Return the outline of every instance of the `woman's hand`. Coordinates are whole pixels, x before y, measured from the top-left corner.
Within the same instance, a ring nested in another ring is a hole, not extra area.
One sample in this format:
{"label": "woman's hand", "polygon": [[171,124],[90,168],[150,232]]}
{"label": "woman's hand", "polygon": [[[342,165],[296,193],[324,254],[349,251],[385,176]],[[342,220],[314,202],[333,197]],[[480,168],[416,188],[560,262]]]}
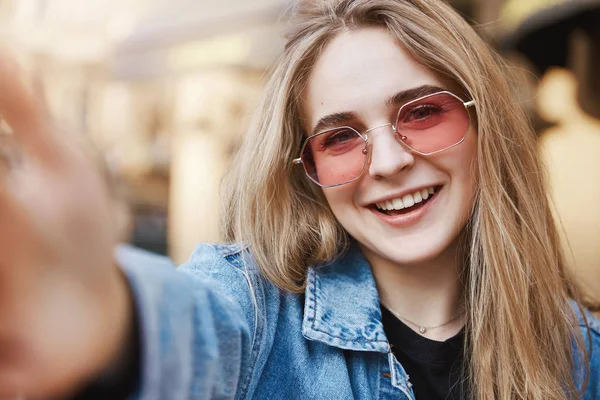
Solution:
{"label": "woman's hand", "polygon": [[114,264],[112,256],[115,234],[109,196],[104,182],[90,158],[73,141],[54,130],[49,117],[26,84],[22,72],[9,57],[0,53],[0,117],[12,128],[13,134],[0,136],[0,397],[22,395],[28,398],[49,398],[66,395],[85,383],[117,358],[129,328],[131,302],[125,281]]}

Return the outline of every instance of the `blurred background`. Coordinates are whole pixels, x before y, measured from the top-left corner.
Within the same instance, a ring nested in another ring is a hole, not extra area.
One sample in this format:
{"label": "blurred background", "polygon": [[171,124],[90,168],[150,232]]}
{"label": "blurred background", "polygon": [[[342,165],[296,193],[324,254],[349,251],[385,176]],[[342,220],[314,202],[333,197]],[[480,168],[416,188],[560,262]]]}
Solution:
{"label": "blurred background", "polygon": [[[167,254],[178,263],[184,262],[199,241],[220,241],[218,185],[254,111],[264,83],[265,72],[281,52],[284,44],[281,34],[285,20],[280,17],[291,0],[0,0],[0,31],[5,41],[39,81],[39,89],[58,121],[89,139],[94,145],[108,173],[113,177],[115,191],[123,201],[121,216],[124,240],[158,253]],[[557,219],[563,227],[563,239],[571,264],[589,294],[600,294],[600,76],[597,72],[600,58],[600,0],[455,0],[451,2],[510,63],[517,98],[530,116],[539,136],[540,150],[549,169]]]}

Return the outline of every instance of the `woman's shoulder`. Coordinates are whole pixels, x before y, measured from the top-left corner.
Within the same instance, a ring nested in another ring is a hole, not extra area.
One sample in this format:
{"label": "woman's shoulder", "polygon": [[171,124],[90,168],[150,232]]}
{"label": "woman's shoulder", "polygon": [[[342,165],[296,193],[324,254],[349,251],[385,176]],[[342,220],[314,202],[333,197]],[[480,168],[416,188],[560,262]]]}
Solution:
{"label": "woman's shoulder", "polygon": [[[586,317],[588,324],[589,329],[595,336],[598,341],[598,345],[600,346],[600,320],[594,315],[593,314],[586,310]],[[586,325],[580,322],[580,325],[583,329]]]}
{"label": "woman's shoulder", "polygon": [[[588,399],[596,399],[600,392],[600,321],[587,309],[579,306],[575,301],[571,301],[571,305],[577,317],[579,327],[581,330],[585,344],[585,351],[589,360],[589,366],[586,361],[586,370],[588,374],[587,386],[583,398]],[[575,356],[575,363],[576,365],[583,361],[579,356]],[[577,380],[581,380],[586,373],[582,373]]]}
{"label": "woman's shoulder", "polygon": [[116,258],[133,285],[146,288],[152,291],[165,291],[159,288],[170,287],[183,289],[186,287],[199,294],[205,293],[210,297],[217,297],[228,303],[238,305],[249,314],[254,314],[257,310],[257,299],[269,286],[261,276],[247,246],[240,244],[215,244],[201,243],[196,247],[188,261],[179,267],[168,257],[156,254],[128,245],[118,246],[116,250]]}
{"label": "woman's shoulder", "polygon": [[209,287],[219,296],[239,305],[246,311],[248,317],[264,313],[265,303],[265,298],[272,297],[278,292],[275,286],[265,279],[260,273],[249,247],[243,244],[220,244],[200,243],[195,249],[188,261],[178,268],[179,272],[192,276],[197,280],[203,281]]}
{"label": "woman's shoulder", "polygon": [[[600,322],[596,316],[586,308],[579,305],[576,301],[571,300],[570,304],[577,318],[578,324],[581,329],[589,331],[593,335],[595,335],[595,338],[600,341]],[[597,344],[600,345],[600,342]]]}
{"label": "woman's shoulder", "polygon": [[188,261],[177,268],[175,263],[169,257],[150,252],[127,244],[118,246],[115,251],[116,259],[125,270],[136,269],[142,270],[146,274],[164,274],[176,269],[180,272],[186,273],[200,279],[209,278],[220,280],[231,283],[242,278],[247,279],[251,276],[258,276],[258,271],[247,247],[241,244],[215,244],[201,243],[196,247]]}
{"label": "woman's shoulder", "polygon": [[236,282],[241,280],[251,284],[260,278],[256,264],[248,247],[243,244],[221,244],[201,243],[196,247],[188,261],[178,268],[179,271],[196,275],[206,276],[225,285],[235,284]]}
{"label": "woman's shoulder", "polygon": [[198,294],[203,292],[212,297],[217,297],[226,303],[240,307],[250,316],[260,312],[265,298],[277,294],[278,290],[261,275],[248,246],[241,244],[217,244],[201,243],[196,247],[188,261],[178,267],[167,257],[148,252],[144,250],[127,245],[118,246],[116,253],[117,259],[131,280],[145,287],[162,287],[169,283],[174,287],[196,289]]}
{"label": "woman's shoulder", "polygon": [[[264,311],[263,288],[250,258],[244,256],[245,247],[236,245],[216,245],[202,244],[197,247],[188,261],[178,268],[167,258],[128,246],[121,246],[117,252],[117,258],[129,281],[139,320],[141,340],[145,362],[143,392],[158,394],[162,399],[167,394],[189,389],[190,378],[194,383],[194,388],[220,388],[221,392],[215,397],[229,397],[233,390],[243,390],[248,383],[255,356],[263,342]],[[208,375],[204,371],[214,371]]]}

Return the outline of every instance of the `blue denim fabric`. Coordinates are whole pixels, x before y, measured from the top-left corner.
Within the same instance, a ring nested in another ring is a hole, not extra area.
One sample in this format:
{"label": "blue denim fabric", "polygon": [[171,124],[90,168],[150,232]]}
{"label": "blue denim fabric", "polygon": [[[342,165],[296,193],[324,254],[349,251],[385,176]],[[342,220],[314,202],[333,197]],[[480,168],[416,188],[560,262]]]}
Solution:
{"label": "blue denim fabric", "polygon": [[[200,245],[188,262],[176,271],[170,261],[127,247],[119,249],[118,256],[132,288],[140,320],[142,351],[142,381],[136,399],[150,400],[209,399],[385,399],[404,400],[415,399],[409,378],[391,352],[383,329],[376,287],[369,265],[357,247],[352,248],[339,261],[309,269],[305,294],[299,295],[283,292],[260,276],[249,253],[239,246]],[[594,350],[589,381],[584,400],[600,399],[600,323],[590,317],[590,336]]]}

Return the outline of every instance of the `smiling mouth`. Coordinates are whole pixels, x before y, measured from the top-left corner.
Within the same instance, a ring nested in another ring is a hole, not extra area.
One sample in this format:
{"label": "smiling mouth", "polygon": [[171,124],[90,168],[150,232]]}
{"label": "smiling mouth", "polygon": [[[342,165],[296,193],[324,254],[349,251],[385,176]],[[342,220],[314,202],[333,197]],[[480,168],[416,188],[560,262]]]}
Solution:
{"label": "smiling mouth", "polygon": [[389,216],[401,215],[410,213],[419,209],[434,198],[439,192],[442,186],[434,186],[427,189],[424,189],[411,194],[408,194],[402,197],[370,205],[373,210]]}

